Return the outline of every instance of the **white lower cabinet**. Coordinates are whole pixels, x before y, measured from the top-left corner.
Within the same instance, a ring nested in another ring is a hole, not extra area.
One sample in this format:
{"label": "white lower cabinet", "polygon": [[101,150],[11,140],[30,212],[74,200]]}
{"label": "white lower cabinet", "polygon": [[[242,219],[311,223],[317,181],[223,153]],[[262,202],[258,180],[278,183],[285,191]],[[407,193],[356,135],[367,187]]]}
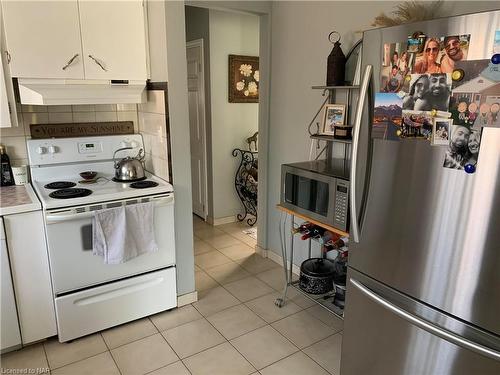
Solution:
{"label": "white lower cabinet", "polygon": [[176,275],[175,266],[170,268],[123,280],[59,297],[55,299],[59,336],[59,341],[63,342],[149,315],[173,308],[177,306],[176,289]]}
{"label": "white lower cabinet", "polygon": [[23,344],[34,342],[57,334],[55,315],[46,243],[43,219],[41,210],[25,213],[8,215],[3,217],[10,261],[21,334]]}
{"label": "white lower cabinet", "polygon": [[0,217],[0,253],[1,301],[0,308],[1,306],[0,317],[1,322],[0,333],[0,348],[1,352],[15,349],[21,345],[21,339],[13,287],[7,250],[2,219]]}

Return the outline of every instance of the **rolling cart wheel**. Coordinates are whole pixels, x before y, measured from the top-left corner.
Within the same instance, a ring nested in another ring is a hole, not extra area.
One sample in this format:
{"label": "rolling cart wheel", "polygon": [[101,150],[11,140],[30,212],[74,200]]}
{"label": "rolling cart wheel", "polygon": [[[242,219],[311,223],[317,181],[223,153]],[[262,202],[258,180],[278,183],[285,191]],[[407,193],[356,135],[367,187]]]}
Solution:
{"label": "rolling cart wheel", "polygon": [[284,302],[282,298],[277,298],[275,301],[275,305],[280,308],[284,305]]}

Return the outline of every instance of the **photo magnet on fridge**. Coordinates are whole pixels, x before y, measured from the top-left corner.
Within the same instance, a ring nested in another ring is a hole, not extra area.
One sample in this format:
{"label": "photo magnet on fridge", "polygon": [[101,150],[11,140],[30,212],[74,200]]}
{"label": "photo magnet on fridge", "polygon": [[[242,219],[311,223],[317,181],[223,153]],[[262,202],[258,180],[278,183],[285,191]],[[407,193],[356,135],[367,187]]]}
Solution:
{"label": "photo magnet on fridge", "polygon": [[433,128],[433,119],[432,115],[428,112],[424,111],[417,111],[403,110],[402,113],[403,117],[402,121],[401,138],[412,138],[431,139],[432,132]]}
{"label": "photo magnet on fridge", "polygon": [[489,65],[489,60],[483,60],[477,60],[463,61],[456,64],[456,68],[460,69],[464,72],[463,77],[460,81],[453,81],[453,94],[451,98],[449,108],[454,120],[454,124],[471,126],[475,128],[485,127],[500,127],[500,119],[499,115],[500,101],[500,83],[482,75]]}
{"label": "photo magnet on fridge", "polygon": [[434,110],[439,111],[448,111],[452,85],[451,74],[412,74],[408,91],[403,98],[403,110],[422,111],[430,111]]}
{"label": "photo magnet on fridge", "polygon": [[476,167],[480,148],[481,136],[481,129],[472,129],[466,126],[460,125],[452,125],[449,144],[445,155],[445,159],[443,165],[446,168],[463,170],[465,165],[470,164]]}
{"label": "photo magnet on fridge", "polygon": [[380,82],[380,92],[396,92],[400,91],[403,85],[404,79],[409,70],[408,52],[404,48],[404,43],[385,43],[384,48],[382,62]]}
{"label": "photo magnet on fridge", "polygon": [[440,146],[447,146],[449,143],[449,138],[451,127],[453,123],[453,119],[435,118],[433,120],[433,127],[432,134],[431,145]]}
{"label": "photo magnet on fridge", "polygon": [[391,140],[399,140],[398,132],[401,132],[402,114],[402,99],[396,93],[375,93],[375,101],[372,131],[372,138],[375,138]]}

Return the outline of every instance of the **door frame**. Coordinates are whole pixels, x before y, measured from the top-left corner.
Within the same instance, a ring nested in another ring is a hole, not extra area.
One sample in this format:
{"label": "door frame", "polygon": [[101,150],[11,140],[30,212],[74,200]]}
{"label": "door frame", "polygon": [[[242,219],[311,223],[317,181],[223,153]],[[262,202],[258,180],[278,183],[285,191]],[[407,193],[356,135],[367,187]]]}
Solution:
{"label": "door frame", "polygon": [[204,135],[204,143],[203,147],[204,161],[203,165],[204,171],[204,179],[205,184],[204,193],[205,203],[203,213],[204,217],[202,218],[205,222],[208,217],[208,204],[209,206],[208,197],[208,168],[207,135],[206,116],[205,83],[205,76],[204,53],[204,42],[203,38],[201,38],[186,42],[186,49],[194,47],[200,47],[201,51],[200,75],[200,79],[202,83],[202,88],[201,92],[200,101],[203,105],[203,113],[202,118],[203,122],[202,131]]}
{"label": "door frame", "polygon": [[260,78],[259,87],[260,91],[259,96],[258,110],[259,152],[259,173],[258,206],[257,205],[258,219],[257,223],[258,233],[257,244],[262,250],[267,251],[268,247],[268,209],[274,209],[274,207],[270,207],[268,200],[268,178],[269,168],[268,168],[270,108],[270,96],[271,42],[271,19],[272,1],[211,1],[185,0],[184,5],[229,12],[233,12],[252,15],[259,17],[259,62]]}

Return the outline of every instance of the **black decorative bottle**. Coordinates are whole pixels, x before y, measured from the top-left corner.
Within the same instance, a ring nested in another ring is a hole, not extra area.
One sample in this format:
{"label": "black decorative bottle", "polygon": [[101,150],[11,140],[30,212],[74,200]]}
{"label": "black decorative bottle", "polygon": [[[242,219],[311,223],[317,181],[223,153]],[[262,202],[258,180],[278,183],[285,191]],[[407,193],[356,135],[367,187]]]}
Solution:
{"label": "black decorative bottle", "polygon": [[5,151],[5,146],[1,145],[0,145],[1,167],[0,186],[7,186],[14,185],[14,180],[11,166],[9,157],[8,156]]}
{"label": "black decorative bottle", "polygon": [[[326,86],[340,86],[344,85],[345,81],[345,72],[346,58],[341,48],[340,39],[340,35],[336,31],[332,31],[329,35],[329,41],[334,44],[333,48],[328,57],[327,64],[327,75]],[[338,39],[335,41],[332,40],[332,35],[338,34]]]}

